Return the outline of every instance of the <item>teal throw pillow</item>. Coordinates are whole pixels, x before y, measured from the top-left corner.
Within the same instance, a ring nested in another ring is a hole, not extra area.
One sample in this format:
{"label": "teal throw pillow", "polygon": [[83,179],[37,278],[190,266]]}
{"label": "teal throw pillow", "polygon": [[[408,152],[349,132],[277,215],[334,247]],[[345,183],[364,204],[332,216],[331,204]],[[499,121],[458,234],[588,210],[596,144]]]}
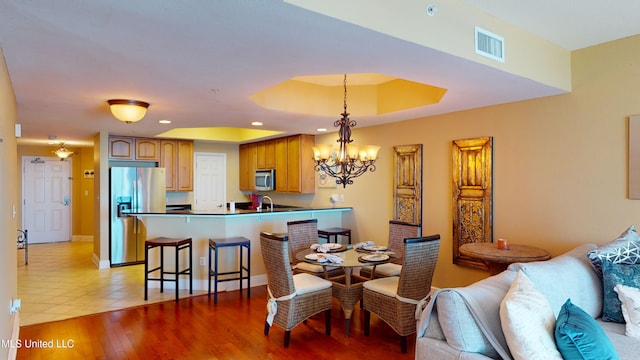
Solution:
{"label": "teal throw pillow", "polygon": [[562,307],[558,315],[555,326],[555,338],[558,349],[564,359],[581,360],[611,360],[620,359],[611,342],[598,323],[591,316],[574,304],[568,299]]}
{"label": "teal throw pillow", "polygon": [[602,320],[605,321],[624,323],[624,319],[621,308],[621,303],[616,292],[614,291],[614,287],[619,284],[636,288],[640,288],[640,264],[631,265],[623,264],[618,264],[605,261],[603,264],[603,303]]}

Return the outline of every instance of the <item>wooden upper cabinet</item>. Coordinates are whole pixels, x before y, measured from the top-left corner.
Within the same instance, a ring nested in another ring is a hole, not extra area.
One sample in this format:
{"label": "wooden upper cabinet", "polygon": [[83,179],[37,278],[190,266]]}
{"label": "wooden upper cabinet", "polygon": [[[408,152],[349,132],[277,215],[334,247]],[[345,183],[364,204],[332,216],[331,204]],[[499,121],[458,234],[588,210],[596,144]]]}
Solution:
{"label": "wooden upper cabinet", "polygon": [[175,140],[160,140],[160,167],[165,167],[166,181],[166,191],[176,191],[177,187],[176,179],[176,175],[175,171],[177,167],[177,144]]}
{"label": "wooden upper cabinet", "polygon": [[193,164],[194,158],[193,141],[189,140],[177,140],[177,191],[193,191],[193,178],[194,168]]}
{"label": "wooden upper cabinet", "polygon": [[144,161],[153,161],[158,162],[160,159],[160,141],[156,139],[139,138],[135,138],[135,160]]}
{"label": "wooden upper cabinet", "polygon": [[160,140],[160,167],[166,168],[166,187],[167,191],[193,191],[193,141],[189,140]]}
{"label": "wooden upper cabinet", "polygon": [[275,140],[267,140],[267,141],[256,142],[256,169],[275,169]]}
{"label": "wooden upper cabinet", "polygon": [[256,168],[259,169],[266,169],[266,144],[263,140],[263,142],[256,143]]}
{"label": "wooden upper cabinet", "polygon": [[288,192],[288,154],[287,137],[281,138],[275,140],[275,185],[276,191],[281,192]]}
{"label": "wooden upper cabinet", "polygon": [[315,193],[315,176],[312,147],[315,143],[315,137],[311,135],[295,135],[276,139],[239,145],[239,186],[241,190],[254,191],[254,174],[256,169],[275,169],[275,191],[279,192],[300,193]]}
{"label": "wooden upper cabinet", "polygon": [[134,146],[132,138],[120,137],[109,137],[109,159],[126,160],[134,160],[134,153],[133,148]]}
{"label": "wooden upper cabinet", "polygon": [[311,135],[295,135],[287,138],[288,165],[287,184],[287,191],[297,193],[315,193],[315,175],[313,157],[313,147],[315,144],[315,137]]}
{"label": "wooden upper cabinet", "polygon": [[265,168],[268,169],[275,169],[275,140],[269,140],[265,141]]}
{"label": "wooden upper cabinet", "polygon": [[239,186],[240,190],[251,191],[255,191],[255,181],[254,176],[257,165],[257,147],[256,143],[249,143],[239,145]]}

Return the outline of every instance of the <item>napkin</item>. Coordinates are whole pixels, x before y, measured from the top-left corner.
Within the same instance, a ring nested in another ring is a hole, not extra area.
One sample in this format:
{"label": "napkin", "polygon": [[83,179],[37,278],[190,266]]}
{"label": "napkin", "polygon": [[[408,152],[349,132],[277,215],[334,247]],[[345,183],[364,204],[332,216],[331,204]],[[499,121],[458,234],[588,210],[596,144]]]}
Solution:
{"label": "napkin", "polygon": [[315,251],[326,253],[330,251],[331,250],[327,247],[326,247],[321,244],[316,243],[314,244],[313,244],[309,247],[313,250],[317,250]]}
{"label": "napkin", "polygon": [[375,243],[372,241],[367,241],[365,242],[360,242],[356,244],[356,248],[361,249],[368,246],[375,246]]}
{"label": "napkin", "polygon": [[323,255],[323,257],[319,259],[318,260],[319,263],[332,263],[339,264],[343,262],[345,260],[339,256],[335,255],[327,254],[329,255]]}

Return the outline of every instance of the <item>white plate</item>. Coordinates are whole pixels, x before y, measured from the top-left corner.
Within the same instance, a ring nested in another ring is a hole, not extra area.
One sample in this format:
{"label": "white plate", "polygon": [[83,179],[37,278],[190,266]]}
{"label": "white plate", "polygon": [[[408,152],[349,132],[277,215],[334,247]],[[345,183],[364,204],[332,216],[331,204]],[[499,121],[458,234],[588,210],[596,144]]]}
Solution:
{"label": "white plate", "polygon": [[388,247],[384,246],[366,246],[362,249],[369,251],[384,251],[388,250]]}
{"label": "white plate", "polygon": [[389,259],[389,256],[384,254],[372,254],[370,255],[366,255],[362,256],[362,259],[366,261],[384,261]]}
{"label": "white plate", "polygon": [[320,259],[325,257],[325,255],[321,254],[312,253],[310,254],[305,255],[305,259],[317,261]]}
{"label": "white plate", "polygon": [[322,244],[321,246],[328,249],[333,250],[343,247],[342,246],[341,244],[333,243],[324,243],[326,244]]}

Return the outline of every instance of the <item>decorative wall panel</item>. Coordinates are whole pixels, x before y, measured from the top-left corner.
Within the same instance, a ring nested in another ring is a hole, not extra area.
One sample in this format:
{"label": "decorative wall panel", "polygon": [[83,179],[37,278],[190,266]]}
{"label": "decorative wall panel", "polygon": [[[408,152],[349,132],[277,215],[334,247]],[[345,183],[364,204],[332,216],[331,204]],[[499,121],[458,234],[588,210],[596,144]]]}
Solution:
{"label": "decorative wall panel", "polygon": [[422,224],[422,143],[415,145],[394,146],[394,209],[393,220],[408,222],[418,224]]}
{"label": "decorative wall panel", "polygon": [[453,260],[455,264],[479,268],[487,270],[487,266],[481,261],[464,256],[459,253],[459,248],[462,244],[480,242],[493,242],[492,220],[492,137],[487,137],[473,139],[457,140],[453,141],[452,152],[452,177],[453,183],[452,187],[453,247]]}

